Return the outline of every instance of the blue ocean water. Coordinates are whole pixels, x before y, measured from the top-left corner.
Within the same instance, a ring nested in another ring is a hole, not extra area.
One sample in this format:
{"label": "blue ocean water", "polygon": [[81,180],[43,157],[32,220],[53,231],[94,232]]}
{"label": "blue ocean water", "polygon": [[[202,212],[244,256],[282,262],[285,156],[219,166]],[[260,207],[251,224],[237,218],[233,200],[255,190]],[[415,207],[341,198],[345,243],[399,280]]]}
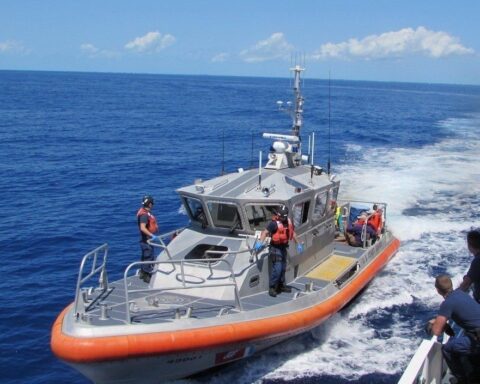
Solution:
{"label": "blue ocean water", "polygon": [[[275,100],[291,100],[291,79],[260,78],[0,71],[0,248],[2,254],[0,288],[0,383],[88,383],[85,378],[56,359],[49,350],[50,329],[58,313],[72,301],[80,257],[97,246],[109,242],[109,279],[119,279],[126,265],[139,258],[135,213],[144,194],[154,194],[162,233],[187,224],[174,189],[192,183],[195,178],[207,179],[220,174],[222,167],[227,171],[256,166],[260,149],[265,155],[271,143],[261,138],[263,132],[290,133],[290,118],[276,109]],[[480,226],[480,165],[480,86],[333,81],[329,91],[328,81],[308,79],[304,81],[305,107],[304,142],[310,132],[316,132],[316,161],[325,167],[330,153],[333,172],[342,180],[341,197],[388,202],[388,222],[403,244],[398,254],[353,304],[312,332],[290,340],[249,359],[181,382],[188,383],[339,383],[395,383],[421,340],[424,321],[433,316],[440,301],[433,288],[433,275],[447,271],[459,282],[470,261],[464,238],[470,226]]]}

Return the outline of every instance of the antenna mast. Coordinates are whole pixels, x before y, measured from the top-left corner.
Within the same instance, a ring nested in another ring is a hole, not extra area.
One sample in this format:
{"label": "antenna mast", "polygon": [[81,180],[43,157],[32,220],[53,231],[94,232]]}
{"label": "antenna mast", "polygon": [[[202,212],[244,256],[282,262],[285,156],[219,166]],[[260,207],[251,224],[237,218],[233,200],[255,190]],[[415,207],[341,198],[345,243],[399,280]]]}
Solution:
{"label": "antenna mast", "polygon": [[298,137],[299,135],[303,120],[303,109],[304,99],[301,94],[300,85],[300,73],[305,70],[300,65],[296,65],[292,68],[290,70],[294,72],[294,84],[293,86],[295,98],[295,107],[294,111],[293,118],[292,134]]}
{"label": "antenna mast", "polygon": [[327,174],[330,175],[331,165],[331,78],[330,71],[329,71],[328,92],[328,157],[327,170]]}

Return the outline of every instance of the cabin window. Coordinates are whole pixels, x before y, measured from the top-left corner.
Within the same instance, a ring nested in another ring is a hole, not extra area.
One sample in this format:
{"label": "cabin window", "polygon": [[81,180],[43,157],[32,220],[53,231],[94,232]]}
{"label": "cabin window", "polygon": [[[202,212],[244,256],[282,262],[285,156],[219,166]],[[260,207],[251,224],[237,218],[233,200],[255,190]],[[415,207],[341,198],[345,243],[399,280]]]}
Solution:
{"label": "cabin window", "polygon": [[206,227],[208,224],[206,216],[204,211],[203,206],[200,200],[193,198],[184,198],[184,203],[189,213],[191,220],[202,224],[202,227]]}
{"label": "cabin window", "polygon": [[330,195],[328,207],[328,212],[331,214],[335,214],[335,210],[338,205],[337,203],[337,199],[339,187],[338,183],[337,185],[330,190]]}
{"label": "cabin window", "polygon": [[298,203],[294,205],[293,212],[293,222],[295,227],[299,227],[303,224],[307,222],[308,218],[308,214],[310,203],[310,201],[303,201],[305,202]]}
{"label": "cabin window", "polygon": [[255,231],[260,230],[264,230],[269,222],[270,222],[275,211],[279,209],[281,205],[268,205],[254,204],[246,205],[246,212],[251,231],[252,230]]}
{"label": "cabin window", "polygon": [[241,221],[238,209],[236,205],[232,204],[221,203],[213,202],[208,202],[207,205],[210,215],[213,221],[213,225],[216,227],[228,228],[232,230],[237,229],[242,229]]}
{"label": "cabin window", "polygon": [[328,198],[328,191],[323,191],[318,193],[317,193],[315,197],[315,204],[312,218],[313,218],[314,221],[318,221],[324,217],[326,213],[326,210]]}
{"label": "cabin window", "polygon": [[[222,252],[227,252],[229,249],[225,246],[205,244],[199,244],[193,248],[185,257],[185,259],[210,259],[221,258],[225,254]],[[208,251],[221,252],[223,253],[211,253]]]}

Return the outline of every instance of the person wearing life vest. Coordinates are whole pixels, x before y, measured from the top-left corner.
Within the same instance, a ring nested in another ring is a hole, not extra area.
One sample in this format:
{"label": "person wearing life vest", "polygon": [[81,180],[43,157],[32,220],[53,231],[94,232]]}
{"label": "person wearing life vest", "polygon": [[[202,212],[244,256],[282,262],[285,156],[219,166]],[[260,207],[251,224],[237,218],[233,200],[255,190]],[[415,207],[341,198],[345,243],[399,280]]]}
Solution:
{"label": "person wearing life vest", "polygon": [[[142,202],[142,206],[137,213],[137,222],[140,234],[141,261],[154,261],[154,251],[152,246],[148,244],[148,240],[156,241],[158,238],[157,233],[159,228],[155,217],[152,212],[154,201],[153,197],[148,195],[143,197]],[[141,266],[139,277],[145,282],[149,284],[153,268],[153,264],[145,264]]]}
{"label": "person wearing life vest", "polygon": [[287,249],[291,240],[295,241],[297,245],[297,253],[303,253],[303,244],[299,243],[295,233],[294,227],[292,222],[288,217],[288,208],[282,205],[276,212],[271,221],[262,232],[259,240],[255,243],[254,247],[257,252],[263,248],[265,239],[267,235],[271,237],[269,249],[269,254],[272,263],[272,267],[269,282],[269,296],[276,297],[278,293],[285,292],[290,293],[292,289],[285,284],[285,275],[287,260]]}
{"label": "person wearing life vest", "polygon": [[379,208],[377,204],[373,204],[373,212],[370,216],[368,220],[368,224],[372,226],[372,227],[376,232],[378,236],[382,233],[383,225],[383,219],[382,215],[383,213],[382,209]]}

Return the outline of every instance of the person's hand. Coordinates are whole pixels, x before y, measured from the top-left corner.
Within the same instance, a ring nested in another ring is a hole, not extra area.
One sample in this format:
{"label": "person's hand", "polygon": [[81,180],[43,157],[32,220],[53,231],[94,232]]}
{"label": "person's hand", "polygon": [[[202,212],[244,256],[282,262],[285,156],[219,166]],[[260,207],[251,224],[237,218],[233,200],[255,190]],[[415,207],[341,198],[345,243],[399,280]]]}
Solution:
{"label": "person's hand", "polygon": [[297,246],[297,251],[300,255],[301,254],[304,252],[304,247],[302,243],[298,243]]}
{"label": "person's hand", "polygon": [[258,252],[262,250],[263,248],[263,243],[259,241],[256,241],[254,245],[254,248],[256,252]]}
{"label": "person's hand", "polygon": [[425,331],[429,336],[433,336],[432,327],[433,329],[433,324],[435,320],[436,319],[430,319],[425,325]]}
{"label": "person's hand", "polygon": [[455,336],[455,333],[451,326],[447,323],[445,325],[444,331],[447,335],[451,337]]}
{"label": "person's hand", "polygon": [[150,239],[151,241],[155,241],[154,242],[159,240],[159,237],[155,235],[152,234],[151,238]]}

